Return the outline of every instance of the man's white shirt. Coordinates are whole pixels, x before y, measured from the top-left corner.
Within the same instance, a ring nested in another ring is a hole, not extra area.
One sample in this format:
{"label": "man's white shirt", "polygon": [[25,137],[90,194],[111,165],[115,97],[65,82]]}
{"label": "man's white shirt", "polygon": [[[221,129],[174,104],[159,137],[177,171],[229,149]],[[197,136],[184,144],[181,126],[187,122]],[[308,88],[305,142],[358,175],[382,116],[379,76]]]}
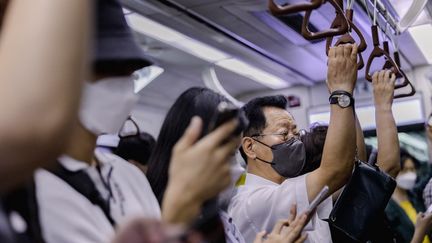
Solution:
{"label": "man's white shirt", "polygon": [[[40,168],[35,174],[36,191],[42,235],[47,243],[101,243],[110,242],[114,234],[114,228],[100,208],[91,202],[67,183],[55,175]],[[66,156],[59,157],[59,162],[69,171],[85,170],[95,184],[102,197],[110,201],[110,214],[118,226],[132,218],[141,217],[156,219],[161,219],[160,207],[144,174],[134,166],[116,155],[96,151],[95,154],[100,163],[100,174],[95,167]]]}
{"label": "man's white shirt", "polygon": [[[298,215],[308,209],[309,203],[306,184],[306,175],[301,176],[285,180],[282,184],[278,184],[253,174],[248,173],[246,177],[245,185],[239,187],[237,193],[232,199],[227,213],[232,217],[235,224],[239,229],[245,239],[246,242],[253,242],[257,233],[263,230],[270,233],[277,221],[281,219],[285,219],[289,218],[291,205],[296,203]],[[318,207],[305,229],[308,236],[307,242],[325,243],[332,242],[329,227],[327,222],[320,219],[327,219],[332,209],[332,202],[331,198],[326,198]]]}

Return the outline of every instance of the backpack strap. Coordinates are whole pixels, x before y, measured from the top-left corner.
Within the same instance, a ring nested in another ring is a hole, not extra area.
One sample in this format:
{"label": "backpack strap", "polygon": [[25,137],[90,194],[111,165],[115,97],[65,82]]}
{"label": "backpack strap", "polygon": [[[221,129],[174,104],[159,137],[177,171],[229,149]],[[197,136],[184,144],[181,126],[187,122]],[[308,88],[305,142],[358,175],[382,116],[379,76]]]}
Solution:
{"label": "backpack strap", "polygon": [[78,171],[70,171],[65,168],[62,164],[58,162],[56,168],[48,170],[63,180],[67,183],[74,189],[86,198],[93,204],[99,207],[103,212],[106,217],[114,228],[116,224],[110,213],[110,207],[109,200],[105,200],[101,195],[93,181],[90,177],[86,172],[82,170]]}
{"label": "backpack strap", "polygon": [[42,234],[39,218],[39,214],[38,205],[36,197],[36,191],[34,179],[33,179],[26,184],[8,193],[2,197],[4,208],[7,214],[16,213],[20,215],[27,225],[27,229],[23,232],[14,232],[15,234],[16,242],[24,242],[45,243]]}

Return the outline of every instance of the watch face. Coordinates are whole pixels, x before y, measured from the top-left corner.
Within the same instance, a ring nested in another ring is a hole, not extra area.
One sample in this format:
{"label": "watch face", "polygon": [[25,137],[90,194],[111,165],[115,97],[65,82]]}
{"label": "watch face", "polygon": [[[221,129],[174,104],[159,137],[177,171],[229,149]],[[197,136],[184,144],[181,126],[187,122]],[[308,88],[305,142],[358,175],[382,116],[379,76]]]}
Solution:
{"label": "watch face", "polygon": [[349,106],[350,104],[350,97],[346,95],[343,95],[343,94],[339,96],[338,99],[338,103],[340,106],[345,108]]}

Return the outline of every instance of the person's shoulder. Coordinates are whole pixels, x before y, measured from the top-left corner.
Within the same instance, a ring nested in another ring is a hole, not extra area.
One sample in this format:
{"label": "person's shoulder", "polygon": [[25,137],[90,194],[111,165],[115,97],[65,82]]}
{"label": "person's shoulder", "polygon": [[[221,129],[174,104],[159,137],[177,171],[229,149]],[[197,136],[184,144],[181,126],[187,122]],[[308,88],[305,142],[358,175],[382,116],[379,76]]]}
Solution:
{"label": "person's shoulder", "polygon": [[104,163],[108,164],[112,166],[116,169],[126,170],[131,171],[138,172],[141,174],[143,174],[137,167],[126,160],[117,155],[112,153],[96,152],[95,153],[97,158],[103,163]]}
{"label": "person's shoulder", "polygon": [[101,162],[108,164],[113,167],[113,173],[118,174],[125,175],[124,179],[133,180],[145,180],[147,183],[147,179],[144,173],[138,168],[134,165],[120,157],[114,154],[110,153],[96,153],[97,158],[102,161]]}

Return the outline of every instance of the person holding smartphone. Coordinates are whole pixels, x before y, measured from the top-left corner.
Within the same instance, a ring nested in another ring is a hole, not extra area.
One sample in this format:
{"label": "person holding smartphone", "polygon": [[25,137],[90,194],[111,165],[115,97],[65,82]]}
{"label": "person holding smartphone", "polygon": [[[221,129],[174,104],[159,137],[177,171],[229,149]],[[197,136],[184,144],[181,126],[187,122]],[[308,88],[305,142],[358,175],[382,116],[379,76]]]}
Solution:
{"label": "person holding smartphone", "polygon": [[[328,186],[329,190],[325,198],[329,196],[342,187],[350,178],[354,163],[356,138],[355,131],[355,121],[353,109],[354,101],[352,95],[357,77],[357,45],[344,45],[331,48],[329,53],[327,83],[330,95],[330,121],[320,167],[308,174],[302,175],[305,165],[305,150],[298,133],[295,119],[287,110],[287,99],[283,96],[276,96],[258,97],[248,102],[243,108],[250,123],[244,133],[242,140],[241,153],[247,164],[247,172],[245,185],[239,187],[237,194],[232,200],[228,210],[229,214],[244,236],[246,241],[250,242],[254,239],[256,234],[262,230],[270,231],[279,219],[288,217],[286,210],[291,204],[296,203],[298,212],[305,211],[324,186]],[[316,242],[323,243],[332,242],[328,224],[320,220],[328,217],[332,207],[331,199],[327,198],[311,216],[311,224],[304,229],[308,231],[308,242]]]}

